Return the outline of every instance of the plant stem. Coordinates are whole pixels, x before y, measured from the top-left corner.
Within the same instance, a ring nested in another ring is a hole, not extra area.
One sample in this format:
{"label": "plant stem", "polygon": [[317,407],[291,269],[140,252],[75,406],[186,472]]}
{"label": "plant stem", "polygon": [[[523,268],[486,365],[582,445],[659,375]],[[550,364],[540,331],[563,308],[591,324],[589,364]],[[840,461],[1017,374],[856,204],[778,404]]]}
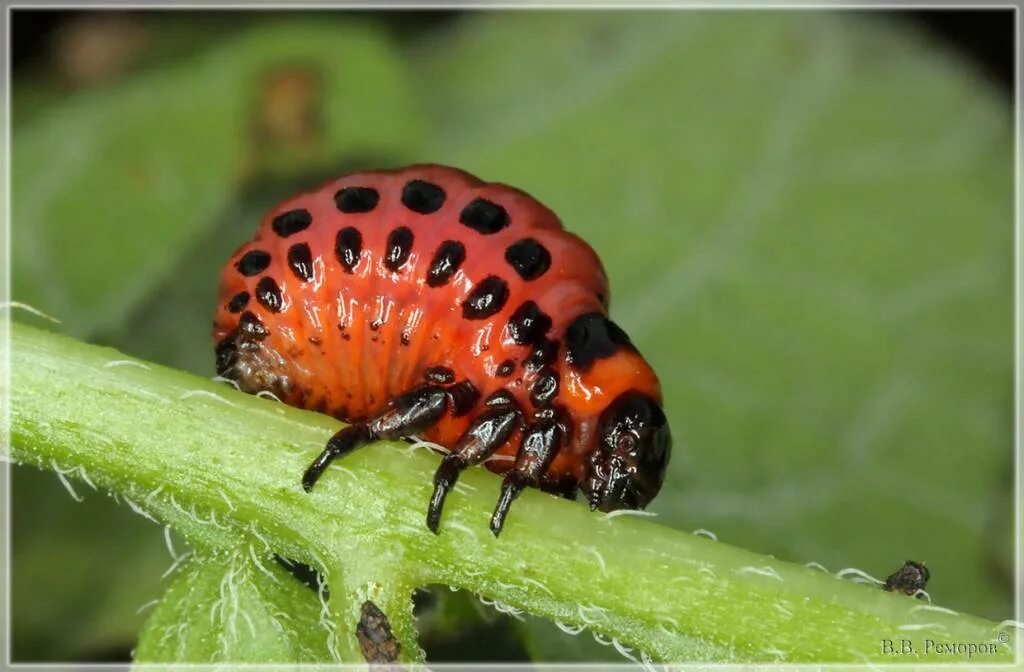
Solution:
{"label": "plant stem", "polygon": [[[494,538],[486,526],[500,482],[484,469],[469,469],[448,501],[438,537],[426,530],[424,516],[437,456],[401,443],[383,442],[353,454],[328,471],[310,495],[299,486],[299,475],[339,425],[331,418],[240,393],[222,384],[14,323],[11,344],[11,439],[14,461],[91,479],[204,548],[230,550],[246,543],[265,544],[276,553],[318,567],[346,595],[343,620],[349,624],[362,598],[374,594],[387,606],[394,631],[412,660],[417,654],[409,593],[416,585],[443,584],[465,589],[507,606],[576,626],[585,626],[655,660],[860,662],[953,661],[951,656],[925,650],[924,640],[992,643],[1000,629],[993,622],[924,605],[919,601],[655,524],[635,516],[603,517],[580,505],[530,490],[516,502],[501,538]],[[884,640],[912,639],[916,653],[896,658],[882,651]],[[1010,646],[1001,643],[994,654],[974,657],[983,662],[1011,662]],[[341,628],[347,660],[360,651],[348,628]]]}

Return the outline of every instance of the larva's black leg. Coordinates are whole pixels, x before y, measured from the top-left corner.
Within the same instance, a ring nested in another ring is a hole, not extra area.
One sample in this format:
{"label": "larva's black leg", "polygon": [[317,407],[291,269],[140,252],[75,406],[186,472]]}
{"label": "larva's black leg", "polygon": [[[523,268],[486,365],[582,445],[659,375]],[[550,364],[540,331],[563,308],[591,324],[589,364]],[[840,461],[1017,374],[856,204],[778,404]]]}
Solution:
{"label": "larva's black leg", "polygon": [[306,492],[310,492],[316,482],[332,461],[337,458],[347,454],[374,439],[366,423],[358,423],[344,428],[331,437],[324,449],[304,473],[302,480],[303,487]]}
{"label": "larva's black leg", "polygon": [[514,466],[505,476],[500,497],[490,522],[490,528],[495,536],[499,535],[503,527],[506,516],[512,503],[527,485],[536,485],[547,470],[562,444],[563,438],[563,431],[559,423],[550,419],[542,419],[528,427],[523,436]]}
{"label": "larva's black leg", "polygon": [[335,459],[351,452],[357,448],[376,439],[392,439],[421,432],[436,423],[445,413],[449,400],[444,389],[435,385],[423,385],[393,399],[383,413],[367,422],[354,424],[342,429],[331,438],[322,452],[306,471],[302,480],[303,487],[308,493],[329,464]]}
{"label": "larva's black leg", "polygon": [[426,521],[428,528],[436,534],[445,499],[448,493],[454,486],[461,472],[468,467],[484,461],[503,445],[512,434],[520,420],[520,411],[511,404],[501,403],[484,412],[472,423],[460,439],[454,450],[443,459],[435,474],[435,488],[428,509]]}

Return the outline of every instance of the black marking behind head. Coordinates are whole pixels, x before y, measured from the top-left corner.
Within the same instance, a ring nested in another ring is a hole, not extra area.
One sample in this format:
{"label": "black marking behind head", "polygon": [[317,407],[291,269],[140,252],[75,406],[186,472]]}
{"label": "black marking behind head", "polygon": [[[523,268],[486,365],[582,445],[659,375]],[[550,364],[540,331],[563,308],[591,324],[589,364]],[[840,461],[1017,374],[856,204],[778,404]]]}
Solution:
{"label": "black marking behind head", "polygon": [[464,245],[460,242],[446,239],[438,248],[434,256],[427,273],[427,284],[431,287],[439,287],[445,285],[452,276],[456,273],[466,257],[466,251]]}
{"label": "black marking behind head", "polygon": [[359,261],[362,248],[362,236],[358,229],[351,227],[345,227],[338,231],[336,235],[335,248],[336,255],[343,268],[344,271],[351,274]]}
{"label": "black marking behind head", "polygon": [[519,345],[526,345],[539,343],[552,326],[552,319],[540,309],[533,300],[522,303],[511,316],[508,325],[508,331],[514,342]]}
{"label": "black marking behind head", "polygon": [[531,238],[525,238],[511,245],[506,249],[505,256],[506,260],[524,280],[532,280],[542,276],[551,266],[551,257],[549,251],[539,242]]}
{"label": "black marking behind head", "polygon": [[244,276],[249,277],[257,275],[265,270],[270,265],[271,257],[268,252],[257,249],[249,251],[240,258],[236,265],[236,269]]}
{"label": "black marking behind head", "polygon": [[440,384],[450,384],[454,382],[455,378],[455,374],[450,368],[442,366],[434,366],[426,369],[424,376],[427,381]]}
{"label": "black marking behind head", "polygon": [[379,193],[374,188],[353,186],[343,188],[335,193],[334,198],[337,209],[341,212],[350,214],[357,213],[363,213],[371,211],[375,208],[379,201]]}
{"label": "black marking behind head", "polygon": [[396,271],[407,261],[411,251],[414,239],[413,232],[407,227],[398,227],[389,233],[387,241],[387,247],[384,262],[386,267],[392,271]]}
{"label": "black marking behind head", "polygon": [[496,233],[509,225],[509,217],[505,208],[498,204],[482,198],[476,198],[461,211],[459,221],[464,225],[483,234],[487,235]]}
{"label": "black marking behind head", "polygon": [[443,206],[446,196],[444,190],[438,185],[424,181],[415,179],[407,182],[402,191],[401,200],[402,204],[410,210],[422,214],[430,214],[437,211]]}
{"label": "black marking behind head", "polygon": [[621,349],[636,351],[627,334],[602,313],[594,312],[581,315],[571,322],[565,332],[566,353],[567,361],[576,369],[586,371],[593,365],[596,360],[610,357]]}
{"label": "black marking behind head", "polygon": [[509,289],[507,283],[501,278],[491,275],[475,285],[473,289],[462,304],[463,318],[471,320],[485,319],[500,311],[505,305],[509,297]]}
{"label": "black marking behind head", "polygon": [[285,238],[304,230],[309,227],[312,222],[312,218],[310,212],[305,209],[295,209],[276,216],[272,221],[272,229],[280,237]]}
{"label": "black marking behind head", "polygon": [[232,313],[239,313],[247,306],[250,299],[250,295],[247,291],[242,291],[233,296],[227,305],[228,311]]}
{"label": "black marking behind head", "polygon": [[287,258],[289,266],[296,277],[301,280],[308,282],[314,281],[314,272],[312,258],[309,246],[305,243],[297,243],[289,248],[287,254]]}
{"label": "black marking behind head", "polygon": [[256,284],[256,296],[257,300],[264,308],[273,313],[280,312],[283,306],[283,296],[279,287],[272,277],[265,276]]}
{"label": "black marking behind head", "polygon": [[262,340],[266,338],[270,332],[263,324],[255,314],[249,311],[244,311],[240,318],[238,330],[241,335],[251,340]]}
{"label": "black marking behind head", "polygon": [[515,361],[508,359],[500,363],[496,370],[495,375],[499,377],[507,377],[511,375],[515,368]]}

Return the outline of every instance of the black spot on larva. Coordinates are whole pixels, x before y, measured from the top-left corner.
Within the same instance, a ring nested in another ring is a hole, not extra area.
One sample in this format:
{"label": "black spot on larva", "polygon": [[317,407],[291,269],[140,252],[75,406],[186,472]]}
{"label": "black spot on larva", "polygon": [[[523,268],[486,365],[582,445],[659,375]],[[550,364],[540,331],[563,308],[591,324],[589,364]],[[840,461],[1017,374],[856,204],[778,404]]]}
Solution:
{"label": "black spot on larva", "polygon": [[530,355],[524,363],[525,367],[529,370],[534,370],[541,369],[553,363],[556,359],[559,347],[559,342],[552,340],[544,340],[534,348]]}
{"label": "black spot on larva", "polygon": [[542,276],[551,266],[551,256],[547,249],[539,242],[531,238],[525,238],[511,245],[505,250],[505,259],[524,280],[532,280]]}
{"label": "black spot on larva", "polygon": [[508,325],[508,331],[514,342],[519,345],[525,345],[538,343],[552,326],[552,319],[540,309],[534,301],[526,301],[517,308],[510,318]]}
{"label": "black spot on larva", "polygon": [[310,283],[314,278],[313,262],[309,246],[305,243],[298,243],[289,248],[287,254],[287,259],[290,267],[295,276],[299,279]]}
{"label": "black spot on larva", "polygon": [[457,417],[464,415],[470,411],[479,399],[481,395],[478,389],[469,381],[463,381],[446,389],[451,401],[452,409],[452,416]]}
{"label": "black spot on larva", "polygon": [[280,237],[285,238],[302,231],[309,227],[312,222],[312,217],[308,210],[302,209],[295,209],[279,215],[272,220],[272,229]]}
{"label": "black spot on larva", "polygon": [[268,252],[261,250],[249,250],[236,264],[236,269],[244,276],[249,277],[257,275],[265,270],[270,265],[271,257]]}
{"label": "black spot on larva", "polygon": [[249,311],[244,311],[240,317],[239,326],[239,332],[250,339],[255,340],[262,340],[268,336],[270,332],[263,324],[255,314]]}
{"label": "black spot on larva", "polygon": [[338,231],[336,238],[335,253],[345,272],[352,273],[359,261],[362,248],[362,237],[360,232],[356,229],[352,227],[346,227]]}
{"label": "black spot on larva", "polygon": [[387,246],[384,263],[389,270],[396,271],[407,261],[412,249],[414,237],[412,231],[407,227],[399,227],[390,232],[387,241]]}
{"label": "black spot on larva", "polygon": [[250,299],[250,295],[247,291],[242,291],[232,297],[227,306],[228,311],[232,313],[239,313],[247,306]]}
{"label": "black spot on larva", "polygon": [[449,384],[455,381],[455,374],[450,368],[442,366],[436,366],[426,369],[424,376],[427,381],[440,384]]}
{"label": "black spot on larva", "polygon": [[558,375],[552,368],[545,368],[539,375],[532,386],[530,394],[532,403],[536,407],[546,406],[557,396],[559,387],[560,380]]}
{"label": "black spot on larva", "polygon": [[402,204],[408,209],[421,214],[430,214],[437,211],[443,206],[446,196],[444,191],[439,185],[420,180],[411,180],[404,186],[401,197]]}
{"label": "black spot on larva", "polygon": [[491,275],[475,285],[473,289],[462,304],[463,318],[471,320],[485,319],[497,313],[504,307],[509,297],[509,289],[507,283],[501,278]]}
{"label": "black spot on larva", "polygon": [[228,375],[232,370],[237,360],[238,352],[236,342],[236,332],[233,332],[216,345],[215,351],[216,359],[216,370],[219,376],[230,377]]}
{"label": "black spot on larva", "polygon": [[510,376],[513,372],[515,368],[515,362],[510,359],[504,361],[497,367],[496,371],[496,375],[500,377],[506,377]]}
{"label": "black spot on larva", "polygon": [[427,273],[427,284],[431,287],[439,287],[445,285],[448,281],[457,271],[466,258],[466,251],[464,245],[459,241],[445,240],[438,248],[432,260]]}
{"label": "black spot on larva", "polygon": [[400,343],[404,346],[408,346],[411,342],[411,333],[407,330],[403,330],[400,335]]}
{"label": "black spot on larva", "polygon": [[509,215],[503,206],[482,198],[476,198],[461,211],[459,221],[464,225],[486,235],[496,233],[509,225]]}
{"label": "black spot on larva", "polygon": [[341,212],[350,214],[357,213],[363,213],[371,211],[375,208],[379,201],[379,193],[375,189],[367,187],[359,187],[355,186],[344,188],[336,192],[334,198],[337,209]]}
{"label": "black spot on larva", "polygon": [[627,334],[619,327],[602,313],[593,312],[581,315],[571,322],[567,328],[565,334],[567,361],[579,370],[588,370],[596,360],[610,357],[623,348],[635,350]]}
{"label": "black spot on larva", "polygon": [[389,621],[383,612],[372,601],[365,601],[361,608],[360,619],[356,626],[356,634],[363,656],[367,663],[371,663],[370,668],[374,670],[375,664],[395,663],[398,659],[402,648],[393,633]]}
{"label": "black spot on larva", "polygon": [[379,330],[382,325],[383,327],[384,321],[380,319],[374,319],[369,325],[370,330],[375,332]]}
{"label": "black spot on larva", "polygon": [[516,405],[515,400],[511,393],[504,389],[499,389],[488,397],[484,404],[489,407],[506,406],[515,407]]}
{"label": "black spot on larva", "polygon": [[256,287],[256,297],[258,302],[267,310],[274,313],[280,312],[283,306],[283,295],[278,285],[273,278],[267,276],[260,279]]}

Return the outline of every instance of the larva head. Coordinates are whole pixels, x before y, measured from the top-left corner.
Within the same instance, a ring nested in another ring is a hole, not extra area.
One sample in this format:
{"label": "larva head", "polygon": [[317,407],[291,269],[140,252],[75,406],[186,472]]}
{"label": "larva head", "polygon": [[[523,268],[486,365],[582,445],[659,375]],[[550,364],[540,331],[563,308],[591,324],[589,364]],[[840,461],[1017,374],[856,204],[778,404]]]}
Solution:
{"label": "larva head", "polygon": [[644,508],[657,494],[663,483],[671,449],[671,436],[666,417],[661,407],[660,385],[651,367],[635,348],[626,333],[602,312],[581,314],[569,324],[565,332],[566,361],[564,402],[579,420],[578,429],[588,457],[582,469],[581,486],[592,508],[607,511],[625,508]]}
{"label": "larva head", "polygon": [[657,495],[663,483],[671,450],[671,436],[666,417],[659,404],[648,395],[631,390],[619,395],[602,413],[597,426],[596,445],[590,456],[585,479],[581,484],[592,509],[607,511],[625,508],[642,509]]}

